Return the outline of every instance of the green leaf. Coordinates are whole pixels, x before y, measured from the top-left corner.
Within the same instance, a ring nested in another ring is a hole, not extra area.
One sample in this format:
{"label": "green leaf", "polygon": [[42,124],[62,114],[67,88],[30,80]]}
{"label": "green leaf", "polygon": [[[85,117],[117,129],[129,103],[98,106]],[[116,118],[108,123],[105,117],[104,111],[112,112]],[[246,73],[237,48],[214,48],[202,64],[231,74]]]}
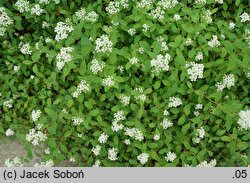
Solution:
{"label": "green leaf", "polygon": [[93,110],[88,114],[91,116],[97,116],[99,114],[99,110],[97,109]]}
{"label": "green leaf", "polygon": [[57,127],[58,125],[55,121],[51,123],[48,127],[49,128],[47,128],[49,133],[52,134],[56,134],[57,130]]}
{"label": "green leaf", "polygon": [[45,113],[49,114],[48,115],[52,120],[52,122],[56,121],[56,120],[58,116],[56,112],[52,109],[46,108],[44,108]]}
{"label": "green leaf", "polygon": [[222,136],[221,139],[222,141],[229,142],[232,140],[229,136]]}

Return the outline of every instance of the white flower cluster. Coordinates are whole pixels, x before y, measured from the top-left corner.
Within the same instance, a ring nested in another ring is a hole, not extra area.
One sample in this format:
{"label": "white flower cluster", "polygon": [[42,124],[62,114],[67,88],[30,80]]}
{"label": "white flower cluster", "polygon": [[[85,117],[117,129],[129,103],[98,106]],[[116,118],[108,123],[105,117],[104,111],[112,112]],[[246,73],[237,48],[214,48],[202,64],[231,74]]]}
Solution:
{"label": "white flower cluster", "polygon": [[48,0],[39,0],[39,3],[42,4],[49,4],[50,1]]}
{"label": "white flower cluster", "polygon": [[119,121],[125,120],[126,116],[125,118],[124,111],[122,110],[117,111],[114,115],[114,121],[112,123],[112,127],[111,127],[114,132],[118,132],[118,131],[123,129],[124,126],[122,124],[118,124]]}
{"label": "white flower cluster", "polygon": [[179,3],[178,0],[160,0],[158,3],[158,5],[163,6],[161,7],[165,10],[166,9],[173,8]]}
{"label": "white flower cluster", "polygon": [[186,42],[185,42],[187,46],[191,45],[192,43],[192,39],[188,37],[186,40]]}
{"label": "white flower cluster", "polygon": [[60,70],[64,67],[65,63],[70,62],[73,58],[70,53],[71,51],[72,53],[73,49],[72,47],[62,47],[56,57],[57,61],[56,66],[58,70]]}
{"label": "white flower cluster", "polygon": [[136,89],[134,90],[139,92],[139,95],[135,96],[136,101],[137,100],[144,101],[146,100],[146,95],[145,95],[142,87],[137,87],[139,88],[134,88]]}
{"label": "white flower cluster", "polygon": [[77,18],[77,20],[84,20],[89,21],[93,23],[97,21],[99,16],[98,15],[95,11],[92,11],[87,13],[85,9],[83,8],[81,8],[81,9],[75,12],[75,14]]}
{"label": "white flower cluster", "polygon": [[103,133],[99,136],[98,140],[100,144],[101,142],[102,144],[106,143],[109,136],[107,134]]}
{"label": "white flower cluster", "polygon": [[220,41],[219,43],[217,35],[213,35],[211,40],[209,42],[208,40],[208,45],[213,48],[213,47],[217,47],[220,46]]}
{"label": "white flower cluster", "polygon": [[20,50],[22,54],[26,54],[31,55],[32,51],[29,43],[27,43],[23,44],[22,41],[19,45]]}
{"label": "white flower cluster", "polygon": [[50,167],[54,166],[54,163],[52,159],[49,160],[45,161],[47,162],[41,162],[40,164],[36,163],[35,162],[34,167]]}
{"label": "white flower cluster", "polygon": [[151,65],[153,68],[153,72],[154,70],[157,74],[158,73],[162,71],[168,71],[169,69],[169,65],[168,65],[171,58],[171,56],[167,53],[166,52],[165,56],[161,55],[161,54],[156,56],[156,58],[151,60]]}
{"label": "white flower cluster", "polygon": [[220,3],[218,4],[223,4],[223,0],[215,0],[215,2]]}
{"label": "white flower cluster", "polygon": [[72,156],[73,157],[70,157],[69,161],[71,162],[75,162],[76,160],[76,158]]}
{"label": "white flower cluster", "polygon": [[159,7],[157,7],[154,9],[150,11],[149,15],[153,17],[155,19],[163,20],[165,13],[165,11],[160,8],[162,7],[157,6]]}
{"label": "white flower cluster", "polygon": [[61,21],[59,22],[58,22],[54,30],[55,34],[56,32],[55,40],[58,41],[65,39],[69,36],[67,35],[74,30],[73,27]]}
{"label": "white flower cluster", "polygon": [[169,120],[166,118],[164,118],[162,122],[160,124],[163,128],[164,130],[169,128],[169,127],[173,126],[173,123]]}
{"label": "white flower cluster", "polygon": [[97,159],[93,165],[93,167],[100,167],[100,161],[98,160]]}
{"label": "white flower cluster", "polygon": [[199,4],[203,5],[207,3],[207,0],[195,0],[196,5],[197,4]]}
{"label": "white flower cluster", "polygon": [[73,124],[77,126],[83,123],[84,121],[82,118],[74,116],[72,119]]}
{"label": "white flower cluster", "polygon": [[78,84],[77,89],[74,93],[73,91],[73,95],[72,93],[73,97],[78,98],[78,97],[81,93],[85,93],[90,91],[89,84],[84,80],[83,80]]}
{"label": "white flower cluster", "polygon": [[13,100],[11,99],[7,100],[6,99],[3,103],[3,106],[5,106],[9,108],[12,108],[13,106]]}
{"label": "white flower cluster", "polygon": [[199,142],[204,138],[205,134],[205,131],[203,127],[200,128],[196,130],[197,134],[196,132],[196,137],[193,138],[193,142],[199,144],[197,143],[201,143]]}
{"label": "white flower cluster", "polygon": [[125,106],[129,105],[130,101],[130,96],[122,95],[120,98],[121,103]]}
{"label": "white flower cluster", "polygon": [[223,77],[223,81],[221,82],[216,83],[217,91],[221,91],[225,88],[230,89],[233,85],[234,87],[235,82],[234,75],[232,74],[227,74],[229,75],[224,75]]}
{"label": "white flower cluster", "polygon": [[124,134],[130,137],[136,139],[134,140],[142,141],[144,138],[143,133],[141,132],[142,131],[136,128],[131,128],[127,127],[125,128],[124,129]]}
{"label": "white flower cluster", "polygon": [[104,9],[110,14],[115,14],[121,11],[120,6],[120,2],[116,1],[111,1],[107,7]]}
{"label": "white flower cluster", "polygon": [[9,17],[5,10],[5,8],[1,7],[0,8],[0,36],[4,36],[6,31],[6,28],[11,25],[13,24],[13,20]]}
{"label": "white flower cluster", "polygon": [[39,6],[41,5],[37,4],[32,8],[31,9],[31,15],[36,14],[34,15],[39,16],[45,11]]}
{"label": "white flower cluster", "polygon": [[165,156],[166,161],[168,161],[173,162],[176,158],[177,157],[176,154],[170,151],[169,153],[168,151],[166,158]]}
{"label": "white flower cluster", "polygon": [[203,53],[202,52],[198,52],[198,53],[195,57],[195,61],[198,61],[203,60]]}
{"label": "white flower cluster", "polygon": [[187,72],[191,81],[196,81],[199,77],[199,79],[203,78],[203,74],[204,66],[203,64],[198,64],[194,62],[190,62],[186,64]]}
{"label": "white flower cluster", "polygon": [[102,80],[102,85],[105,86],[111,87],[112,86],[115,84],[113,76],[108,76],[108,77]]}
{"label": "white flower cluster", "polygon": [[110,148],[112,149],[108,149],[108,159],[112,161],[116,161],[118,159],[117,156],[118,152],[116,148]]}
{"label": "white flower cluster", "polygon": [[90,66],[90,70],[91,70],[93,74],[97,74],[98,72],[102,72],[103,69],[105,65],[105,62],[101,61],[100,64],[97,59],[94,59],[91,61],[92,65]]}
{"label": "white flower cluster", "polygon": [[245,23],[244,22],[250,21],[250,17],[249,14],[248,14],[244,12],[244,13],[240,15],[241,21],[241,22]]}
{"label": "white flower cluster", "polygon": [[25,0],[18,0],[15,4],[15,6],[20,13],[29,12],[30,8],[29,6],[29,4],[30,6],[29,1]]}
{"label": "white flower cluster", "polygon": [[156,141],[160,139],[160,134],[155,134],[153,137],[154,140]]}
{"label": "white flower cluster", "polygon": [[47,138],[46,134],[45,134],[41,131],[37,131],[33,128],[31,129],[30,129],[28,134],[26,134],[26,139],[27,141],[32,143],[32,144],[36,146],[37,145],[39,145],[39,142],[45,141]]}
{"label": "white flower cluster", "polygon": [[92,152],[93,152],[95,156],[99,156],[100,154],[101,147],[102,146],[98,145],[97,146],[92,148]]}
{"label": "white flower cluster", "polygon": [[235,28],[235,23],[231,22],[229,24],[229,29],[232,30]]}
{"label": "white flower cluster", "polygon": [[14,135],[14,131],[10,129],[7,129],[5,133],[7,135],[5,136],[10,136]]}
{"label": "white flower cluster", "polygon": [[112,46],[113,44],[109,39],[107,35],[102,35],[101,37],[96,39],[95,42],[96,45],[95,50],[96,53],[105,52],[112,52]]}
{"label": "white flower cluster", "polygon": [[212,23],[213,19],[212,21],[211,11],[209,10],[207,10],[203,13],[202,18],[202,19],[208,24]]}
{"label": "white flower cluster", "polygon": [[139,160],[142,165],[143,165],[148,162],[149,156],[147,153],[143,153],[137,156],[138,162]]}
{"label": "white flower cluster", "polygon": [[133,64],[137,64],[139,60],[137,59],[139,58],[134,57],[130,59],[130,63]]}
{"label": "white flower cluster", "polygon": [[169,101],[168,107],[177,107],[181,105],[182,103],[181,99],[177,97],[171,97],[170,96]]}
{"label": "white flower cluster", "polygon": [[250,128],[250,109],[248,109],[245,111],[241,110],[239,113],[240,118],[239,119],[237,123],[240,127],[240,129],[242,129],[249,130]]}
{"label": "white flower cluster", "polygon": [[131,143],[130,139],[125,139],[124,142],[126,145],[130,145]]}
{"label": "white flower cluster", "polygon": [[146,24],[143,24],[142,26],[142,30],[143,32],[147,32],[149,30],[150,26]]}
{"label": "white flower cluster", "polygon": [[217,163],[216,160],[217,159],[215,159],[211,160],[209,163],[206,161],[204,161],[197,165],[197,167],[215,167]]}
{"label": "white flower cluster", "polygon": [[42,112],[39,110],[32,110],[32,119],[34,122],[38,120],[38,118],[40,118]]}
{"label": "white flower cluster", "polygon": [[181,18],[179,14],[174,14],[173,20],[176,21],[180,20]]}
{"label": "white flower cluster", "polygon": [[138,7],[147,9],[151,7],[150,6],[154,3],[155,0],[141,0],[141,2],[137,2],[137,5]]}
{"label": "white flower cluster", "polygon": [[16,157],[12,160],[9,158],[5,160],[5,166],[10,167],[22,167],[23,165],[22,159],[18,157]]}
{"label": "white flower cluster", "polygon": [[131,36],[135,35],[136,33],[136,29],[133,28],[129,28],[128,30],[128,34]]}

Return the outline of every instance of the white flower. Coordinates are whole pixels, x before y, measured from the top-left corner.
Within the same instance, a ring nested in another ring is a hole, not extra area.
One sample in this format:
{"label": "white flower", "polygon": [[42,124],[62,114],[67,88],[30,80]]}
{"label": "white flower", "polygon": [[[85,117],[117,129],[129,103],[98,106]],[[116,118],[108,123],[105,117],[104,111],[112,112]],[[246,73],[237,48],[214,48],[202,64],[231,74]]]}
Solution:
{"label": "white flower", "polygon": [[16,157],[12,160],[9,158],[5,160],[5,166],[10,167],[22,167],[23,165],[22,159],[18,157]]}
{"label": "white flower", "polygon": [[198,4],[202,4],[203,5],[207,3],[207,1],[205,0],[195,0],[195,3]]}
{"label": "white flower", "polygon": [[124,125],[120,124],[119,125],[117,121],[113,121],[112,124],[111,129],[113,130],[111,131],[117,132],[118,132],[118,131],[123,129]]}
{"label": "white flower", "polygon": [[215,159],[211,160],[209,164],[207,161],[204,161],[197,165],[197,167],[215,167],[217,162],[216,161]]}
{"label": "white flower", "polygon": [[42,28],[44,29],[49,27],[49,23],[44,21],[42,23]]}
{"label": "white flower", "polygon": [[63,40],[61,39],[65,39],[69,36],[67,35],[74,30],[73,27],[61,21],[59,22],[58,22],[54,30],[54,31],[56,34],[55,40],[58,41]]}
{"label": "white flower", "polygon": [[205,135],[205,131],[203,127],[202,127],[198,129],[197,128],[198,137],[201,139],[203,139]]}
{"label": "white flower", "polygon": [[159,140],[160,138],[160,134],[155,134],[153,138],[155,141]]}
{"label": "white flower", "polygon": [[96,39],[95,44],[96,44],[95,51],[96,52],[98,53],[103,52],[112,52],[112,46],[113,44],[109,39],[107,35],[102,35],[101,37]]}
{"label": "white flower", "polygon": [[124,120],[125,120],[125,115],[123,110],[121,110],[117,111],[114,115],[114,121],[118,122]]}
{"label": "white flower", "polygon": [[215,2],[220,3],[218,4],[223,4],[223,0],[215,0]]}
{"label": "white flower", "polygon": [[162,122],[159,124],[164,128],[162,129],[167,129],[172,126],[173,126],[173,123],[169,120],[166,118],[164,118]]}
{"label": "white flower", "polygon": [[136,30],[134,28],[130,28],[128,31],[128,33],[131,37],[132,36],[136,34]]}
{"label": "white flower", "polygon": [[142,0],[139,2],[137,2],[137,5],[138,7],[147,9],[152,5],[155,0]]}
{"label": "white flower", "polygon": [[165,156],[166,161],[168,161],[173,162],[176,158],[176,154],[172,152],[168,152],[166,158]]}
{"label": "white flower", "polygon": [[232,30],[235,28],[235,23],[231,22],[229,24],[229,29]]}
{"label": "white flower", "polygon": [[110,1],[109,5],[104,9],[110,14],[115,14],[119,12],[120,10],[120,3],[116,1]]}
{"label": "white flower", "polygon": [[198,61],[203,60],[203,53],[202,52],[198,52],[198,53],[195,57],[195,61]]}
{"label": "white flower", "polygon": [[100,144],[101,142],[103,144],[104,142],[105,144],[109,136],[107,134],[103,133],[99,136],[98,140]]}
{"label": "white flower", "polygon": [[240,15],[241,21],[241,22],[245,23],[243,22],[250,21],[250,16],[246,13],[244,11],[244,13]]}
{"label": "white flower", "polygon": [[32,119],[33,121],[37,121],[38,119],[39,117],[40,119],[41,111],[39,110],[32,110]]}
{"label": "white flower", "polygon": [[201,104],[197,104],[195,107],[196,110],[201,110],[203,107],[203,105]]}
{"label": "white flower", "polygon": [[4,36],[7,29],[3,27],[0,27],[0,36]]}
{"label": "white flower", "polygon": [[134,57],[130,59],[131,64],[137,64],[139,60],[137,59],[139,58]]}
{"label": "white flower", "polygon": [[96,22],[99,16],[98,15],[95,11],[93,11],[89,12],[85,17],[85,20],[88,21],[92,22],[92,23]]}
{"label": "white flower", "polygon": [[73,49],[72,47],[62,47],[56,57],[57,61],[56,65],[58,70],[60,70],[64,67],[65,63],[72,61],[73,58],[70,53],[71,51],[72,53]]}
{"label": "white flower", "polygon": [[10,99],[5,101],[4,100],[3,105],[9,108],[12,108],[13,106],[13,101],[14,100]]}
{"label": "white flower", "polygon": [[120,98],[122,104],[125,106],[129,105],[130,101],[130,96],[122,95]]}
{"label": "white flower", "polygon": [[212,23],[212,18],[211,14],[212,14],[210,10],[206,10],[203,14],[202,17],[204,21],[208,24]]}
{"label": "white flower", "polygon": [[158,3],[158,5],[162,6],[164,10],[167,9],[173,8],[174,7],[179,3],[178,0],[160,0]]}
{"label": "white flower", "polygon": [[113,77],[114,76],[108,76],[108,77],[102,80],[102,85],[105,86],[109,86],[110,87],[114,85],[115,83]]}
{"label": "white flower", "polygon": [[168,116],[169,114],[170,113],[166,110],[164,110],[163,114],[164,116]]}
{"label": "white flower", "polygon": [[180,98],[176,97],[171,97],[169,98],[169,102],[168,106],[171,107],[177,107],[181,105],[182,104],[182,100],[181,102]]}
{"label": "white flower", "polygon": [[111,159],[109,160],[114,161],[118,159],[117,156],[118,153],[116,148],[110,148],[112,149],[108,149],[108,159]]}
{"label": "white flower", "polygon": [[147,32],[149,30],[150,26],[146,24],[143,24],[142,26],[142,30],[143,32]]}
{"label": "white flower", "polygon": [[98,60],[94,59],[91,61],[92,64],[90,68],[90,70],[91,70],[93,74],[97,74],[98,72],[102,72],[103,69],[105,65],[105,62],[101,61],[102,62],[98,62]]}
{"label": "white flower", "polygon": [[98,160],[96,160],[93,166],[94,167],[100,167],[100,161]]}
{"label": "white flower", "polygon": [[144,138],[143,134],[139,129],[135,128],[130,128],[126,127],[124,130],[124,134],[133,138],[136,140],[142,141]]}
{"label": "white flower", "polygon": [[44,152],[46,153],[44,154],[50,154],[50,149],[48,148],[47,149],[46,148]]}
{"label": "white flower", "polygon": [[169,50],[167,43],[168,42],[162,41],[161,42],[161,51],[165,51]]}
{"label": "white flower", "polygon": [[50,167],[54,166],[54,163],[52,159],[49,160],[45,162],[41,162],[41,164],[36,163],[35,162],[34,167]]}
{"label": "white flower", "polygon": [[178,14],[174,14],[173,20],[177,21],[181,19],[180,15]]}
{"label": "white flower", "polygon": [[73,124],[77,126],[78,125],[82,124],[84,121],[82,118],[78,117],[76,117],[76,116],[72,118],[72,120]]}
{"label": "white flower", "polygon": [[127,145],[130,145],[131,144],[130,139],[125,139],[124,143]]}
{"label": "white flower", "polygon": [[0,11],[0,27],[3,27],[4,28],[9,26],[13,24],[13,20],[9,17],[5,10],[5,8],[1,8]]}
{"label": "white flower", "polygon": [[14,71],[17,72],[20,68],[20,66],[14,66]]}
{"label": "white flower", "polygon": [[31,129],[30,129],[28,134],[26,134],[26,139],[27,141],[32,143],[34,146],[39,145],[39,142],[45,141],[47,138],[46,134],[45,134],[41,131],[37,131],[33,128]]}
{"label": "white flower", "polygon": [[156,56],[156,59],[151,60],[151,66],[153,67],[153,71],[156,71],[154,72],[158,73],[162,71],[168,71],[169,69],[169,65],[168,65],[171,58],[171,56],[167,53],[166,52],[165,56],[161,55],[161,54]]}
{"label": "white flower", "polygon": [[143,47],[139,47],[138,50],[139,53],[142,54],[144,53],[144,48]]}
{"label": "white flower", "polygon": [[95,156],[99,156],[100,154],[101,146],[99,145],[95,146],[97,147],[92,148],[92,152],[93,152]]}
{"label": "white flower", "polygon": [[25,0],[18,0],[15,4],[15,5],[17,9],[20,13],[28,12],[30,10],[29,5],[29,1]]}
{"label": "white flower", "polygon": [[149,156],[147,153],[143,153],[139,155],[138,154],[137,158],[140,162],[142,165],[143,165],[148,162]]}
{"label": "white flower", "polygon": [[198,78],[201,79],[203,78],[203,74],[204,66],[203,64],[198,64],[194,62],[190,62],[186,64],[187,72],[191,81],[196,81]]}
{"label": "white flower", "polygon": [[10,129],[7,129],[5,133],[7,135],[5,136],[10,136],[14,135],[14,131]]}
{"label": "white flower", "polygon": [[188,37],[186,40],[186,42],[185,42],[187,46],[191,45],[192,43],[192,39]]}
{"label": "white flower", "polygon": [[71,156],[73,157],[70,157],[69,161],[71,162],[75,162],[75,160],[76,162],[75,157]]}
{"label": "white flower", "polygon": [[78,84],[77,89],[74,93],[73,91],[73,94],[72,94],[74,98],[78,98],[78,96],[82,93],[86,93],[90,91],[90,87],[88,83],[84,80],[83,80]]}
{"label": "white flower", "polygon": [[235,82],[234,75],[232,74],[227,74],[229,75],[224,75],[223,77],[223,81],[221,82],[216,83],[217,91],[221,91],[225,88],[230,89],[233,85],[234,87]]}
{"label": "white flower", "polygon": [[158,6],[158,7],[155,8],[157,9],[150,10],[152,11],[148,14],[151,16],[155,19],[163,20],[162,19],[164,18],[165,12],[161,9],[162,8]]}
{"label": "white flower", "polygon": [[42,4],[49,4],[49,0],[39,0],[39,3]]}
{"label": "white flower", "polygon": [[32,8],[31,9],[31,15],[36,14],[34,15],[40,16],[44,11],[45,10],[41,9],[39,4],[37,4]]}
{"label": "white flower", "polygon": [[211,40],[209,42],[208,40],[208,45],[213,48],[213,47],[217,47],[220,46],[220,42],[218,41],[218,37],[215,35],[213,35]]}
{"label": "white flower", "polygon": [[240,118],[239,119],[237,123],[240,127],[240,129],[242,129],[249,130],[250,128],[250,109],[246,109],[248,110],[243,111],[245,110],[241,110],[239,113]]}
{"label": "white flower", "polygon": [[31,50],[30,44],[28,43],[24,44],[22,44],[20,49],[21,53],[26,54],[27,54],[31,55],[32,51]]}
{"label": "white flower", "polygon": [[85,8],[81,8],[81,9],[75,12],[75,16],[77,17],[77,20],[83,20],[85,17],[86,12]]}

